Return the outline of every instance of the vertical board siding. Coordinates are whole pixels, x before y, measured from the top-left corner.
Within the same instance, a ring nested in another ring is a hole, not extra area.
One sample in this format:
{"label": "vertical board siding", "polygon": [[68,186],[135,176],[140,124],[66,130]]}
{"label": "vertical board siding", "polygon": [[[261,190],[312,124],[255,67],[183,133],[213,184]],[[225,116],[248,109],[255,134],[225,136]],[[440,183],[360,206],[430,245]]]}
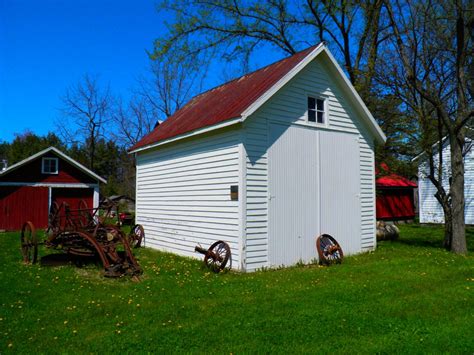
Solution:
{"label": "vertical board siding", "polygon": [[[360,171],[359,163],[360,159],[358,150],[359,142],[358,135],[336,132],[320,131],[319,135],[320,185],[320,229],[319,234],[330,234],[338,241],[346,255],[357,253],[361,251],[361,232]],[[337,141],[337,150],[333,145]]]}
{"label": "vertical board siding", "polygon": [[[422,157],[419,164],[418,171],[419,180],[418,184],[419,202],[419,213],[420,223],[444,223],[444,214],[441,206],[435,197],[436,188],[427,177],[429,173],[429,164],[426,158]],[[472,140],[466,138],[466,147],[469,149],[464,157],[465,169],[465,224],[474,224],[474,150],[472,146]],[[443,159],[443,186],[449,193],[449,177],[451,176],[450,161],[451,161],[449,144],[445,143],[443,147],[442,155]],[[434,159],[435,170],[437,169],[439,160],[438,154],[435,154]]]}
{"label": "vertical board siding", "polygon": [[48,225],[48,217],[49,187],[17,186],[0,186],[0,229],[9,230],[20,230],[26,221],[31,221],[36,228],[46,228]]}
{"label": "vertical board siding", "polygon": [[224,240],[230,244],[232,255],[232,267],[238,268],[241,262],[239,246],[239,201],[230,201],[230,186],[239,184],[238,146],[240,137],[238,130],[231,130],[226,132],[190,140],[149,152],[138,153],[137,160],[136,222],[144,225],[146,237],[146,246],[187,256],[202,257],[194,252],[194,247],[199,244],[206,248],[215,241]]}
{"label": "vertical board siding", "polygon": [[317,258],[317,252],[315,246],[315,240],[320,231],[320,194],[320,165],[319,156],[320,146],[319,131],[311,128],[292,125],[270,124],[270,141],[268,173],[269,181],[269,229],[268,233],[269,255],[269,266],[273,267],[282,265],[286,266],[293,265],[299,262],[309,263]]}
{"label": "vertical board siding", "polygon": [[[314,95],[326,98],[328,102],[328,108],[329,126],[321,129],[359,134],[360,178],[360,219],[361,251],[366,251],[374,249],[376,245],[375,232],[375,193],[374,148],[373,137],[367,128],[360,121],[357,114],[351,109],[352,105],[332,78],[328,67],[319,56],[298,74],[245,122],[245,127],[247,156],[247,179],[248,183],[247,200],[247,269],[251,270],[268,266],[268,160],[267,151],[270,147],[268,132],[270,122],[289,124],[306,125],[307,95]],[[333,147],[337,148],[336,141]]]}

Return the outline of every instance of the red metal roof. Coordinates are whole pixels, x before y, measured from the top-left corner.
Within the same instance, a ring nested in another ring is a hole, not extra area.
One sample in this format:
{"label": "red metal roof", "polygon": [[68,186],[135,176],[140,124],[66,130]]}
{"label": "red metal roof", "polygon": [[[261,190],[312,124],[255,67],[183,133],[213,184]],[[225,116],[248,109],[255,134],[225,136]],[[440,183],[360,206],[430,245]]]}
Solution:
{"label": "red metal roof", "polygon": [[396,174],[391,173],[390,175],[384,176],[377,179],[376,180],[376,186],[379,187],[417,187],[417,184],[403,177]]}
{"label": "red metal roof", "polygon": [[376,187],[417,187],[417,184],[413,182],[406,178],[391,172],[389,167],[385,162],[381,162],[375,172],[378,176],[382,171],[384,175],[376,179]]}
{"label": "red metal roof", "polygon": [[213,125],[234,118],[240,117],[244,111],[299,63],[317,47],[313,46],[282,60],[205,92],[195,97],[188,103],[158,126],[150,133],[144,137],[130,149],[132,151],[145,146],[205,127]]}

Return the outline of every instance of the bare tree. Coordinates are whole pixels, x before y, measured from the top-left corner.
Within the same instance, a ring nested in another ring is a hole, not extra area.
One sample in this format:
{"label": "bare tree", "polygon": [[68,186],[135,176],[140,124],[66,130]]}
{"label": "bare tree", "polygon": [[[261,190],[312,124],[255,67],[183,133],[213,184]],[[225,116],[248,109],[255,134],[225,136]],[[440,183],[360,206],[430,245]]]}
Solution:
{"label": "bare tree", "polygon": [[207,59],[208,57],[206,53],[194,54],[172,50],[170,50],[159,56],[151,55],[150,74],[148,77],[142,77],[139,81],[139,89],[137,93],[144,99],[143,103],[149,105],[149,110],[162,119],[165,119],[181,108],[190,98],[201,91],[204,79],[206,78],[209,63]]}
{"label": "bare tree", "polygon": [[113,110],[112,117],[113,121],[116,126],[113,136],[118,143],[122,146],[128,147],[132,146],[140,140],[145,135],[153,130],[157,123],[160,116],[149,102],[143,98],[135,96],[131,99],[129,103],[125,105],[120,99],[116,104]]}
{"label": "bare tree", "polygon": [[203,53],[199,55],[189,55],[185,53],[175,53],[171,51],[160,57],[151,56],[149,74],[138,79],[138,89],[134,90],[134,95],[128,104],[124,104],[120,99],[114,108],[112,117],[117,129],[113,136],[123,145],[131,146],[138,142],[142,137],[153,130],[157,125],[182,107],[191,97],[200,92],[208,69],[208,64]]}
{"label": "bare tree", "polygon": [[[427,153],[429,169],[428,177],[437,190],[436,197],[443,208],[445,219],[445,247],[457,253],[467,253],[466,245],[464,213],[465,202],[464,189],[464,168],[463,157],[465,150],[466,125],[474,118],[473,96],[469,89],[468,67],[472,66],[473,41],[467,34],[468,24],[472,23],[474,12],[474,5],[467,1],[446,2],[442,1],[430,1],[426,2],[406,0],[385,1],[391,23],[391,27],[394,38],[393,45],[386,50],[388,56],[385,68],[392,76],[392,87],[398,96],[403,99],[407,110],[417,118],[419,123],[421,145]],[[450,175],[448,181],[443,166],[442,146],[445,136],[450,148]],[[438,141],[438,145],[433,147],[434,141]],[[446,182],[450,188],[445,188]]]}
{"label": "bare tree", "polygon": [[100,89],[97,79],[86,74],[80,82],[66,90],[65,94],[62,98],[63,106],[61,110],[63,116],[56,121],[56,126],[65,141],[69,144],[84,146],[87,152],[89,168],[94,169],[96,153],[96,146],[99,139],[104,138],[106,131],[106,127],[111,119],[110,112],[113,101],[109,88]]}
{"label": "bare tree", "polygon": [[343,61],[352,83],[362,90],[371,82],[378,55],[378,48],[386,39],[385,31],[388,23],[382,0],[357,1],[337,0],[325,0],[321,1],[311,0],[292,1],[280,0],[254,1],[226,0],[195,0],[187,2],[176,0],[167,1],[162,0],[161,8],[176,15],[176,21],[169,26],[169,33],[156,41],[154,54],[159,57],[171,50],[195,54],[214,48],[221,48],[217,51],[227,60],[249,55],[263,43],[279,49],[288,56],[313,43],[327,40]]}

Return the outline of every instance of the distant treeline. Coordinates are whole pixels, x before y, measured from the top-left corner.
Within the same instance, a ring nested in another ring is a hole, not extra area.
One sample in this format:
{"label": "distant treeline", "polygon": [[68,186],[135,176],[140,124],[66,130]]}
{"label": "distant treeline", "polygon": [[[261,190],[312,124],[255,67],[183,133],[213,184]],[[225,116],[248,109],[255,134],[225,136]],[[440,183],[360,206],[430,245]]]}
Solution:
{"label": "distant treeline", "polygon": [[[108,183],[101,186],[101,194],[104,196],[122,194],[134,197],[135,177],[134,159],[133,156],[128,155],[125,147],[121,147],[115,143],[112,139],[108,140],[103,138],[97,140],[94,165],[92,169],[98,175],[106,179]],[[21,134],[16,134],[15,138],[11,143],[5,142],[0,142],[0,160],[7,160],[8,167],[48,147],[53,146],[85,166],[91,169],[91,164],[87,150],[87,145],[68,145],[64,142],[54,133],[49,133],[44,136],[40,136],[28,131]]]}

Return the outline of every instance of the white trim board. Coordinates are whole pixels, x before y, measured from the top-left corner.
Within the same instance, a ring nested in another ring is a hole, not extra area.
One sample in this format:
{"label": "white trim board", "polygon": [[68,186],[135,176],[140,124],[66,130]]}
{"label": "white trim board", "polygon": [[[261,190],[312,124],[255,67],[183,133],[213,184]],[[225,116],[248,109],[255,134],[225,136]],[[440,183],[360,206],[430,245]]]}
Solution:
{"label": "white trim board", "polygon": [[173,137],[153,143],[149,145],[144,146],[129,152],[131,154],[150,149],[166,144],[176,141],[202,134],[207,132],[212,131],[234,125],[242,122],[242,117],[238,117],[234,118],[216,124],[211,126],[208,126]]}
{"label": "white trim board", "polygon": [[35,187],[41,187],[64,188],[95,188],[99,186],[98,184],[93,184],[73,183],[69,184],[65,183],[41,183],[21,182],[0,182],[0,187],[5,186],[22,187],[20,186]]}

